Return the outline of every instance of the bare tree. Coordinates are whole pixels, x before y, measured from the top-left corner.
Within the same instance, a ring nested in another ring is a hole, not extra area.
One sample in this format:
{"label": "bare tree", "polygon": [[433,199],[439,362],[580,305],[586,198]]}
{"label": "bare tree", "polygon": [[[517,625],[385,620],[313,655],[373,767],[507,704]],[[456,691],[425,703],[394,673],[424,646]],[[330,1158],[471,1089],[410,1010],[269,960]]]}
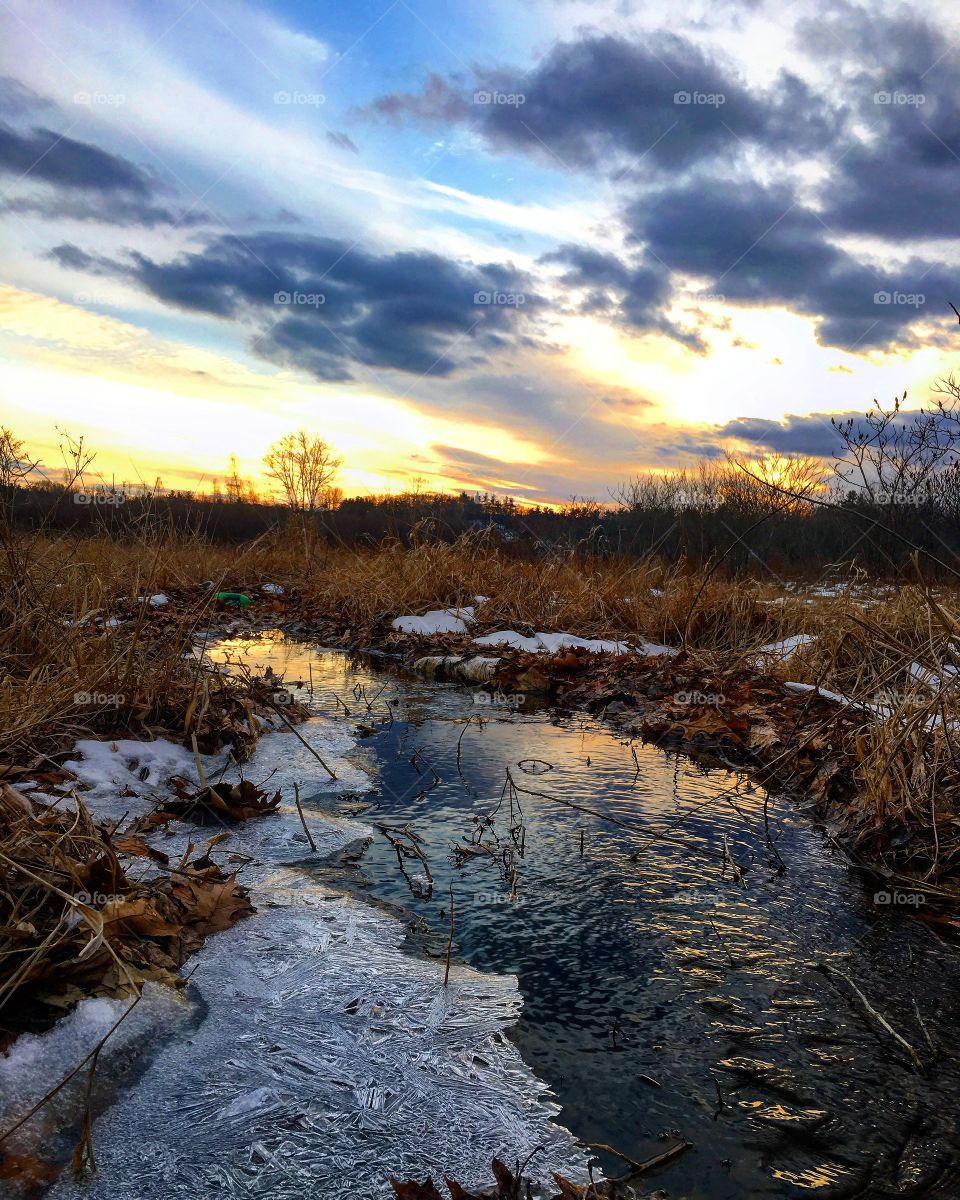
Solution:
{"label": "bare tree", "polygon": [[62,472],[62,485],[64,492],[72,492],[77,484],[83,487],[85,475],[96,457],[96,453],[87,449],[84,436],[75,437],[57,425],[56,429],[61,439],[59,446],[60,453],[65,465]]}
{"label": "bare tree", "polygon": [[880,504],[908,504],[931,500],[944,473],[956,464],[960,416],[957,410],[960,389],[949,379],[940,384],[941,397],[936,407],[905,410],[907,394],[894,398],[892,407],[884,408],[874,399],[874,407],[861,418],[831,421],[841,441],[841,447],[835,455],[834,470],[841,486],[855,496]]}
{"label": "bare tree", "polygon": [[[746,514],[760,513],[770,508],[772,503],[779,511],[804,513],[809,510],[803,503],[804,497],[823,491],[827,472],[820,459],[800,454],[774,452],[763,456],[747,457],[727,454],[727,467],[720,470],[718,487],[724,502]],[[785,499],[785,493],[791,494],[794,499]]]}
{"label": "bare tree", "polygon": [[39,464],[39,460],[31,460],[26,451],[23,441],[17,438],[10,429],[0,426],[0,486],[7,487],[13,486],[27,478]]}
{"label": "bare tree", "polygon": [[272,445],[264,457],[268,476],[279,485],[287,505],[293,512],[303,514],[327,507],[342,493],[332,485],[336,474],[343,461],[326,441],[320,437],[301,430],[294,433],[288,433]]}
{"label": "bare tree", "polygon": [[240,477],[238,460],[235,454],[230,454],[228,466],[229,473],[225,481],[225,487],[228,498],[236,503],[242,501],[248,489],[244,480]]}

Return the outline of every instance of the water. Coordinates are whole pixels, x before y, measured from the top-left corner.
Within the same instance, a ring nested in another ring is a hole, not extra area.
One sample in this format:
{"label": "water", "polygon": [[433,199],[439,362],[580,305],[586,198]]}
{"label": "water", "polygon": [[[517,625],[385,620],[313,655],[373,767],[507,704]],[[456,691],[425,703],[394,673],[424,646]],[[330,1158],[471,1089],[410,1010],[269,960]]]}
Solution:
{"label": "water", "polygon": [[[335,871],[338,885],[406,910],[410,934],[426,955],[445,956],[453,887],[455,953],[476,969],[517,975],[524,1010],[511,1034],[525,1062],[550,1086],[562,1108],[559,1120],[586,1142],[606,1143],[634,1160],[645,1160],[684,1140],[691,1146],[646,1179],[674,1196],[700,1200],[806,1196],[954,1196],[960,1195],[957,1045],[960,974],[955,957],[922,924],[874,898],[797,808],[729,773],[702,770],[685,758],[621,739],[591,719],[476,705],[471,691],[405,677],[362,660],[273,637],[221,645],[217,654],[239,654],[302,683],[316,708],[362,730],[360,763],[379,774],[374,793],[322,799],[332,811],[383,827],[355,868]],[[854,995],[851,983],[920,1055],[925,1073]],[[415,834],[427,865],[411,854],[403,828]],[[603,1169],[617,1174],[623,1163],[601,1152]]]}

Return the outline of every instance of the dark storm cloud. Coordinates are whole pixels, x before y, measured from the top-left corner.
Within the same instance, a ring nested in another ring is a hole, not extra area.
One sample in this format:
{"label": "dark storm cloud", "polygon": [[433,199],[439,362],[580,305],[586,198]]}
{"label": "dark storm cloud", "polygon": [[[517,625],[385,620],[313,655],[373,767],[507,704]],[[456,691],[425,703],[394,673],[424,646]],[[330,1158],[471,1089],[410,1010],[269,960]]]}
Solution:
{"label": "dark storm cloud", "polygon": [[12,176],[19,195],[6,195],[2,207],[10,212],[35,214],[50,219],[63,218],[82,221],[93,221],[123,226],[138,225],[149,227],[164,224],[196,225],[204,219],[202,214],[186,210],[179,213],[156,201],[158,188],[152,176],[124,157],[107,151],[91,143],[68,137],[47,128],[35,128],[25,132],[0,121],[0,174]]}
{"label": "dark storm cloud", "polygon": [[35,128],[25,134],[0,121],[0,172],[20,177],[28,175],[34,180],[46,182],[57,186],[104,193],[119,192],[146,198],[152,190],[149,178],[141,169],[120,156],[109,153],[90,143],[76,140],[46,128]]}
{"label": "dark storm cloud", "polygon": [[956,43],[922,17],[904,12],[886,17],[845,5],[836,12],[800,25],[803,46],[823,60],[853,59],[854,71],[844,81],[844,92],[857,107],[865,137],[844,147],[824,195],[824,219],[837,230],[870,233],[891,239],[926,237],[955,239],[960,233],[960,104],[956,85],[958,56]]}
{"label": "dark storm cloud", "polygon": [[364,111],[371,115],[421,123],[473,122],[496,150],[526,152],[554,167],[595,168],[626,158],[665,168],[675,168],[739,151],[741,141],[767,145],[790,155],[833,138],[842,115],[810,91],[798,77],[784,74],[769,91],[750,91],[732,69],[717,62],[695,44],[679,36],[662,35],[642,43],[613,36],[590,36],[557,45],[531,72],[500,70],[478,76],[476,88],[459,87],[433,74],[419,93],[397,93],[381,97]]}
{"label": "dark storm cloud", "polygon": [[[466,362],[484,361],[492,345],[510,345],[541,303],[522,275],[502,265],[465,266],[432,253],[415,251],[379,256],[339,240],[295,234],[261,233],[242,239],[232,235],[213,238],[201,250],[161,263],[135,251],[126,263],[95,259],[91,264],[135,280],[162,301],[179,308],[255,324],[252,348],[273,362],[305,369],[327,381],[353,378],[357,365],[444,376]],[[53,252],[61,262],[84,254],[68,244]]]}
{"label": "dark storm cloud", "polygon": [[[589,34],[556,45],[533,70],[478,74],[480,105],[468,89],[433,76],[422,92],[381,98],[377,111],[396,120],[470,122],[495,150],[524,152],[553,167],[614,173],[618,182],[639,196],[627,214],[638,253],[621,258],[584,247],[563,247],[545,260],[565,265],[568,286],[578,289],[577,307],[640,332],[658,330],[700,350],[700,339],[665,319],[676,272],[698,276],[707,290],[735,304],[778,305],[817,320],[819,341],[852,351],[916,344],[917,329],[941,318],[948,300],[956,296],[950,268],[916,254],[902,263],[904,241],[960,238],[960,96],[955,85],[960,49],[931,21],[905,8],[888,15],[840,0],[797,26],[799,53],[828,69],[833,79],[817,92],[797,74],[782,72],[767,89],[749,89],[733,70],[691,41],[677,35],[639,40]],[[817,202],[802,204],[777,175],[798,156],[829,168]],[[843,247],[842,238],[868,234],[897,242],[901,265],[875,267],[866,254]],[[767,168],[760,183],[749,151],[762,151]]]}
{"label": "dark storm cloud", "polygon": [[[717,437],[723,440],[733,439],[753,445],[762,450],[829,458],[839,447],[840,441],[836,432],[831,426],[829,416],[822,414],[812,414],[807,416],[787,415],[782,422],[759,418],[737,418],[720,427],[717,431]],[[862,413],[844,415],[837,419],[844,420],[848,416],[857,422],[862,418]]]}
{"label": "dark storm cloud", "polygon": [[[831,424],[831,414],[814,413],[807,415],[787,415],[781,421],[755,417],[736,418],[705,433],[684,435],[672,444],[661,447],[661,455],[681,454],[702,457],[717,457],[723,455],[731,442],[745,444],[757,453],[774,452],[829,458],[842,448],[841,438]],[[860,411],[832,415],[839,424],[851,419],[855,432],[863,426],[864,413]],[[906,412],[899,428],[909,427],[910,414]]]}
{"label": "dark storm cloud", "polygon": [[663,310],[670,300],[672,290],[669,272],[661,265],[641,258],[630,263],[587,247],[569,244],[541,257],[540,262],[559,264],[565,268],[559,280],[563,285],[582,293],[575,309],[582,313],[606,316],[637,332],[656,332],[664,334],[699,352],[705,351],[706,345],[697,332],[682,329],[664,316]]}
{"label": "dark storm cloud", "polygon": [[898,267],[874,267],[834,244],[823,220],[785,187],[695,178],[633,205],[627,214],[635,238],[669,269],[705,279],[707,292],[724,297],[727,303],[781,305],[819,320],[819,342],[850,350],[888,346],[910,340],[909,326],[922,320],[940,320],[955,283],[953,272],[943,266],[915,258]]}

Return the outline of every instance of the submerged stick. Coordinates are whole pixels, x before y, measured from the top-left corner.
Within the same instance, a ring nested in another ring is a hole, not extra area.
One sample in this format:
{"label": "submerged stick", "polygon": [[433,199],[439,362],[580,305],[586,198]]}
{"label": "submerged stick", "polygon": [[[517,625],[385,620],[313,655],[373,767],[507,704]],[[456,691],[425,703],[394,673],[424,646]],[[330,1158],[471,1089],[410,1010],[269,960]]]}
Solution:
{"label": "submerged stick", "polygon": [[300,741],[317,760],[331,778],[335,780],[338,778],[336,774],[324,761],[318,752],[306,740],[280,710],[279,708],[268,701],[265,701],[281,719],[287,727]]}
{"label": "submerged stick", "polygon": [[686,1150],[692,1147],[692,1143],[682,1141],[661,1153],[641,1162],[634,1159],[606,1143],[592,1142],[585,1142],[579,1143],[590,1148],[604,1151],[611,1154],[620,1159],[631,1167],[631,1174],[643,1173],[670,1160]]}
{"label": "submerged stick", "polygon": [[454,901],[452,881],[449,886],[450,902],[450,930],[447,948],[444,981],[444,987],[447,987],[448,983],[451,961],[454,932]]}
{"label": "submerged stick", "polygon": [[295,803],[300,819],[312,851],[317,853],[317,846],[313,837],[308,827],[302,807],[300,796],[300,792],[299,783],[294,782]]}
{"label": "submerged stick", "polygon": [[820,968],[825,975],[835,974],[845,981],[855,994],[860,1002],[865,1012],[871,1017],[905,1050],[918,1070],[923,1071],[923,1064],[913,1047],[908,1043],[870,1003],[854,981],[846,974],[834,968],[830,968],[825,964],[820,964]]}

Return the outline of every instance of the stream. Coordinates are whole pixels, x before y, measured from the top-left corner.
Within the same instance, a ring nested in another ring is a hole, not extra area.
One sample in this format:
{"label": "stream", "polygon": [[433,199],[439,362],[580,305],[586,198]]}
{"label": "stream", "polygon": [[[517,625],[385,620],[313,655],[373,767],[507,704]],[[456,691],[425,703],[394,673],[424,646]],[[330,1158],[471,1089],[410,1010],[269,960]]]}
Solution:
{"label": "stream", "polygon": [[[241,876],[266,914],[214,938],[198,956],[201,997],[129,1092],[94,1124],[103,1167],[93,1186],[61,1182],[55,1196],[282,1196],[386,1196],[380,1142],[406,1121],[413,1125],[395,1168],[482,1185],[493,1152],[510,1161],[529,1148],[541,1180],[553,1169],[585,1181],[583,1143],[606,1144],[594,1157],[607,1175],[689,1143],[643,1179],[676,1200],[740,1200],[744,1197],[955,1197],[960,1194],[960,1080],[956,1058],[960,977],[957,959],[913,913],[917,898],[875,896],[798,808],[732,772],[703,769],[686,757],[625,739],[588,716],[560,717],[515,696],[484,704],[472,689],[410,677],[371,656],[351,656],[273,634],[218,643],[216,657],[272,670],[342,736],[350,774],[335,786],[302,747],[266,770],[273,784],[299,778],[307,820],[329,822],[310,855],[296,814],[275,818],[269,855],[254,846]],[[340,1011],[368,1021],[360,1040],[314,996],[320,969]],[[376,1087],[356,1052],[361,1043],[382,1067]],[[442,986],[453,893],[451,988]],[[191,1142],[211,1151],[194,1171],[184,1165]],[[283,887],[296,888],[296,900],[284,909]],[[258,754],[246,774],[264,777]],[[345,1095],[356,1110],[334,1111]]]}
{"label": "stream", "polygon": [[[395,827],[408,825],[422,837],[434,887],[425,897],[418,860],[404,859],[410,885],[387,838],[377,837],[359,862],[358,890],[410,910],[428,949],[439,955],[448,941],[449,886],[454,891],[456,952],[473,967],[518,976],[524,1009],[512,1035],[525,1061],[558,1097],[562,1122],[585,1142],[607,1143],[636,1161],[649,1159],[681,1137],[692,1147],[660,1170],[657,1181],[673,1196],[704,1200],[758,1197],[960,1194],[960,1085],[955,1056],[960,980],[957,959],[905,905],[881,904],[792,803],[768,795],[735,773],[703,770],[682,756],[618,738],[592,718],[559,719],[514,703],[477,705],[472,690],[379,673],[365,661],[282,642],[246,651],[251,664],[268,662],[289,681],[311,679],[318,709],[342,712],[375,730],[361,743],[377,768],[379,784],[373,797],[338,801],[334,810]],[[908,1054],[862,1008],[843,975],[932,1068],[920,1075]],[[471,842],[494,810],[481,841],[512,854],[451,860],[451,848]],[[623,1163],[602,1153],[608,1173],[622,1173]],[[513,803],[503,791],[508,768],[516,786]]]}

